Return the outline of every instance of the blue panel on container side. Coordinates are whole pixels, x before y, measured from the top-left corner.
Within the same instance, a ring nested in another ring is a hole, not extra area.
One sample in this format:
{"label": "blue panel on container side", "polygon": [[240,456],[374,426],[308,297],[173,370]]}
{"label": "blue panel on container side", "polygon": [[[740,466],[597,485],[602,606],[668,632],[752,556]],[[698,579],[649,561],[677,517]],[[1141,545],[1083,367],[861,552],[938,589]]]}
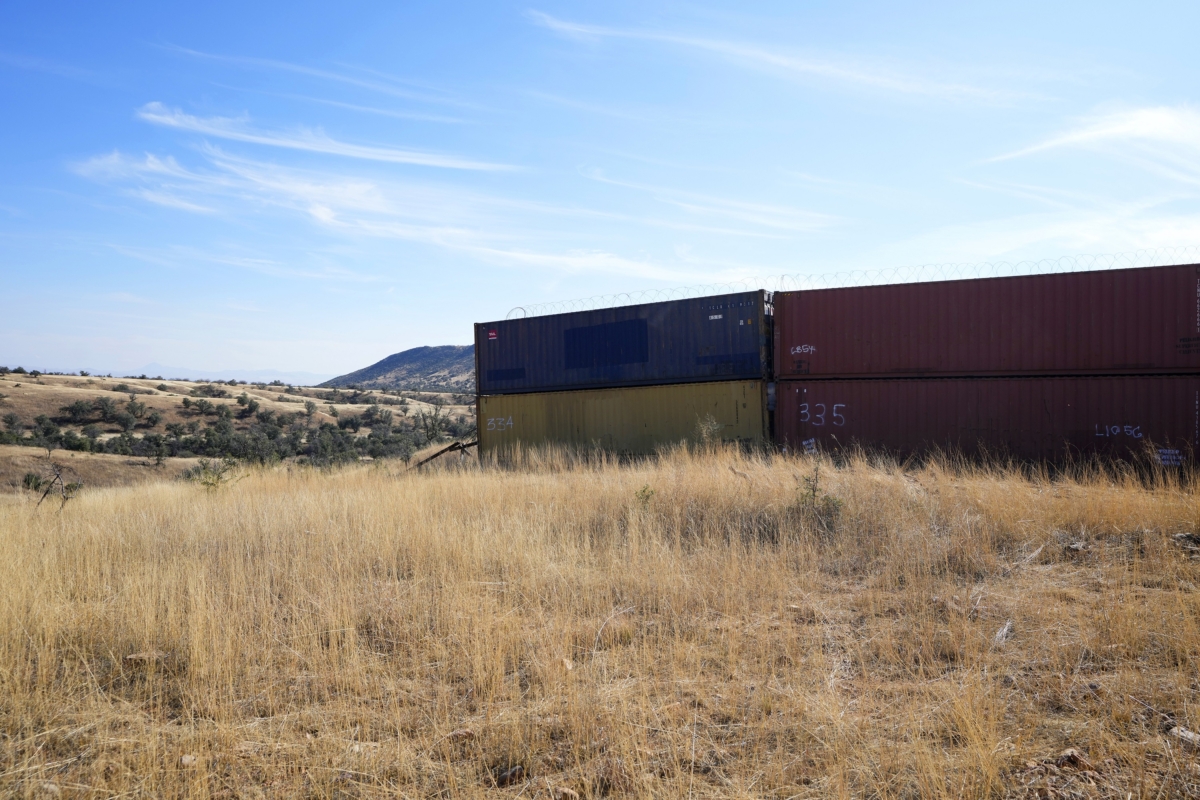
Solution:
{"label": "blue panel on container side", "polygon": [[648,329],[646,319],[634,319],[624,321],[572,328],[564,331],[565,369],[581,369],[649,362]]}

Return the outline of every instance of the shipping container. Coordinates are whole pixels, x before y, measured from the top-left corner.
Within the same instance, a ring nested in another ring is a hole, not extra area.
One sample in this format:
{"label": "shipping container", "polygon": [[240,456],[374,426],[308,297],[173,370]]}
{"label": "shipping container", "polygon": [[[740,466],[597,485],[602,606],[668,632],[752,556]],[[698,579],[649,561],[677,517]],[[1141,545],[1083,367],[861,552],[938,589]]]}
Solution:
{"label": "shipping container", "polygon": [[775,293],[775,378],[1034,374],[1049,375],[1109,373],[1134,374],[1193,372],[1200,369],[1200,265],[1175,266]]}
{"label": "shipping container", "polygon": [[761,381],[726,381],[713,383],[694,383],[561,392],[482,396],[477,398],[480,452],[493,452],[517,445],[532,446],[551,444],[600,448],[617,453],[646,454],[663,445],[698,440],[705,428],[714,441],[753,443],[769,440],[765,407],[766,384]]}
{"label": "shipping container", "polygon": [[1169,465],[1189,459],[1200,438],[1200,376],[1117,376],[1065,378],[942,378],[788,381],[776,383],[775,437],[778,443],[793,451],[832,450],[857,445],[907,456],[939,448],[971,455],[987,452],[1022,459],[1055,461],[1074,456],[1095,454],[1111,457],[1128,457],[1153,446],[1153,454]]}
{"label": "shipping container", "polygon": [[489,395],[723,380],[767,379],[771,368],[770,306],[764,291],[725,295],[475,324],[476,380],[479,394]]}

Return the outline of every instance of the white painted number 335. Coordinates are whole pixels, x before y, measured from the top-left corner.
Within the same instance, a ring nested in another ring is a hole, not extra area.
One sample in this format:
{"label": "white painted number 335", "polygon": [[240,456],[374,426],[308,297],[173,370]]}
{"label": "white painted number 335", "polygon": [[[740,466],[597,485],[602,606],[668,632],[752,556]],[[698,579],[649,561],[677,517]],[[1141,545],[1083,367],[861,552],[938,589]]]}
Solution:
{"label": "white painted number 335", "polygon": [[505,418],[502,417],[498,418],[487,418],[487,430],[502,431],[511,429],[513,426],[513,422],[511,417]]}
{"label": "white painted number 335", "polygon": [[[816,426],[822,426],[830,422],[834,425],[840,426],[845,424],[845,417],[843,411],[847,406],[843,404],[833,404],[831,411],[825,403],[801,403],[800,408],[800,422],[805,423],[811,423]],[[827,421],[827,410],[831,412]]]}

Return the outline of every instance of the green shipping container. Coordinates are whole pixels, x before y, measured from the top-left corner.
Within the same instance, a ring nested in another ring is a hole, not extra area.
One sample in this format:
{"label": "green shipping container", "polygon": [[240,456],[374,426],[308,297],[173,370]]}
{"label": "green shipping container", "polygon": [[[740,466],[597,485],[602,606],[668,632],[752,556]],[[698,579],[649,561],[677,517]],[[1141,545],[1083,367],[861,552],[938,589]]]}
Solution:
{"label": "green shipping container", "polygon": [[713,440],[750,443],[766,441],[769,436],[766,407],[766,384],[762,381],[729,381],[544,393],[478,396],[477,401],[480,452],[489,453],[517,445],[534,446],[553,444],[601,448],[618,453],[647,454],[662,446],[685,441],[698,442],[706,429]]}

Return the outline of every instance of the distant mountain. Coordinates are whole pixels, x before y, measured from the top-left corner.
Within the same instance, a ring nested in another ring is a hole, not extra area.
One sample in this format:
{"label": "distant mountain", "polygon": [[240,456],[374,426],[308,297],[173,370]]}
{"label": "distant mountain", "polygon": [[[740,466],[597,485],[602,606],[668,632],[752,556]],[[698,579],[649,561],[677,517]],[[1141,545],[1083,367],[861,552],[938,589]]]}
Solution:
{"label": "distant mountain", "polygon": [[327,388],[341,388],[353,386],[378,389],[397,389],[473,393],[475,389],[474,368],[474,346],[426,346],[410,349],[390,356],[368,367],[326,381],[320,385]]}
{"label": "distant mountain", "polygon": [[279,380],[289,385],[302,386],[313,386],[330,378],[328,374],[282,371],[271,369],[247,370],[199,370],[182,367],[165,366],[157,363],[151,363],[141,368],[140,373],[153,376],[160,375],[166,378],[184,378],[194,380],[240,380],[250,382],[268,382]]}

